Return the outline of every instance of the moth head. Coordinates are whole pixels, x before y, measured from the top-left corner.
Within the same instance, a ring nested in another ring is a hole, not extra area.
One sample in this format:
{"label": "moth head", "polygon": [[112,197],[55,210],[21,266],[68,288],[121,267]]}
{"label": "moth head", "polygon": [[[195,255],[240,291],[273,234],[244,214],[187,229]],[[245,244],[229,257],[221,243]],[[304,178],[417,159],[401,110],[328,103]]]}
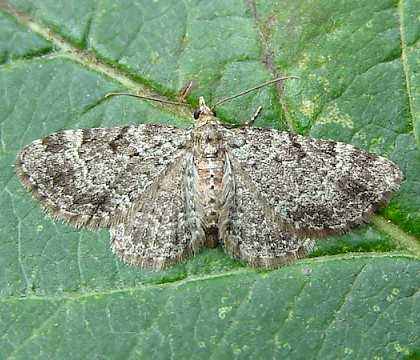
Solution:
{"label": "moth head", "polygon": [[204,97],[200,96],[202,97],[199,97],[199,108],[198,110],[194,112],[194,119],[198,119],[201,117],[207,117],[207,116],[211,117],[215,117],[216,115],[215,111],[208,107],[205,102]]}

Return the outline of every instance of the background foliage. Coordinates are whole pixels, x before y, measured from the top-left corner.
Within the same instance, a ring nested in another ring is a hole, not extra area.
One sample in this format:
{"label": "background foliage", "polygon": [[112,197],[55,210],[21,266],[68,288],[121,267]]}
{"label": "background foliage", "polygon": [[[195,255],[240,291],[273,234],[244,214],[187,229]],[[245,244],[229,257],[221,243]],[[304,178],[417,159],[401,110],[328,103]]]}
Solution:
{"label": "background foliage", "polygon": [[[418,281],[419,273],[419,178],[419,86],[418,63],[419,55],[416,1],[279,1],[210,1],[126,1],[96,0],[63,2],[12,0],[0,3],[0,136],[1,140],[0,209],[0,355],[1,359],[52,358],[186,358],[300,358],[385,359],[415,358],[419,353],[420,314]],[[83,127],[118,126],[136,123],[161,123],[187,127],[198,96],[204,95],[209,103],[280,75],[296,75],[301,80],[290,80],[282,87],[271,86],[220,106],[218,116],[228,122],[245,122],[261,104],[264,109],[255,125],[283,129],[306,135],[347,142],[392,159],[403,171],[405,180],[389,206],[376,216],[373,225],[361,227],[342,237],[318,241],[311,258],[274,271],[258,271],[226,256],[221,249],[204,249],[199,255],[165,271],[153,272],[127,266],[110,253],[108,231],[89,232],[51,221],[21,186],[12,167],[18,150],[31,141],[56,131]],[[190,97],[191,111],[125,97],[105,98],[107,92],[122,90],[176,98],[178,91],[191,79],[196,84]]]}

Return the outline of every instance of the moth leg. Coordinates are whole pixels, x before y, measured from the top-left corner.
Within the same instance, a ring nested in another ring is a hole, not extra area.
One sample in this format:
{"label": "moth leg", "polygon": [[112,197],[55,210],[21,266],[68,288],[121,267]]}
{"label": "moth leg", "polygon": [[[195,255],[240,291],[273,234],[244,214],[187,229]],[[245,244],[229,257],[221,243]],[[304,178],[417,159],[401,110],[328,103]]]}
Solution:
{"label": "moth leg", "polygon": [[243,126],[250,126],[256,119],[259,115],[262,109],[262,105],[261,107],[260,105],[254,114],[247,122],[243,123]]}
{"label": "moth leg", "polygon": [[247,127],[251,125],[256,119],[259,115],[262,109],[262,105],[261,107],[260,105],[252,117],[247,121],[243,123],[235,124],[227,124],[223,123],[224,127],[231,129],[238,128]]}

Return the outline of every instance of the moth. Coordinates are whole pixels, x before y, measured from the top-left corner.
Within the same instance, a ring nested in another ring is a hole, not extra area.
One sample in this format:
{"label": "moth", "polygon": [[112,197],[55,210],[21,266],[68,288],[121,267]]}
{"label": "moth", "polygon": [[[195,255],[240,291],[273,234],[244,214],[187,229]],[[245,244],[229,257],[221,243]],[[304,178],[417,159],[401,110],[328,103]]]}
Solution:
{"label": "moth", "polygon": [[310,252],[317,237],[343,233],[352,227],[369,220],[372,213],[388,202],[393,192],[398,190],[402,175],[397,166],[389,160],[348,144],[312,138],[272,129],[249,126],[229,129],[215,116],[214,107],[223,101],[279,80],[269,82],[218,102],[212,107],[207,106],[203,97],[199,97],[199,108],[194,114],[195,123],[189,130],[171,126],[146,124],[118,127],[68,130],[36,140],[21,150],[17,158],[16,169],[23,185],[53,218],[65,221],[77,227],[93,229],[110,227],[112,251],[128,263],[158,270],[179,262],[188,256],[196,253],[203,247],[214,247],[220,244],[229,255],[261,268],[275,268],[288,264]]}

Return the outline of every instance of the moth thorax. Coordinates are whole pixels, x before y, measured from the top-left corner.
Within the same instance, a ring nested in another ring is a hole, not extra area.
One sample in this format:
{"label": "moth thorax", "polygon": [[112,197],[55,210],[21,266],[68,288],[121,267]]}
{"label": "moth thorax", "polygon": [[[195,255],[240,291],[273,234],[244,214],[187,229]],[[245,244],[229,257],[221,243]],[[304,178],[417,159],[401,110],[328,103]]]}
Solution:
{"label": "moth thorax", "polygon": [[223,138],[221,132],[217,130],[217,127],[212,124],[206,124],[197,131],[195,139],[195,151],[198,156],[207,157],[217,157],[217,153],[221,151],[221,149],[223,142]]}

